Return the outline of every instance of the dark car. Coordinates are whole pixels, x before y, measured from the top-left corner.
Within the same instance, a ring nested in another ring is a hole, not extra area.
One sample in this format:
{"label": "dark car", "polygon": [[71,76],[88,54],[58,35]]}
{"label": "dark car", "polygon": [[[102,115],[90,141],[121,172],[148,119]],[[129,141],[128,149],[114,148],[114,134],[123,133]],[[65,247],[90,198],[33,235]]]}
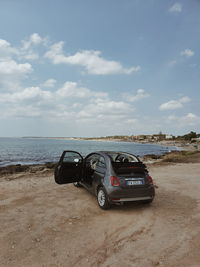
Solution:
{"label": "dark car", "polygon": [[130,201],[141,201],[144,203],[150,203],[154,200],[155,192],[153,181],[145,165],[141,162],[137,156],[124,152],[118,152],[100,151],[91,153],[84,158],[77,151],[64,151],[55,169],[55,179],[56,183],[61,184],[74,183],[74,185],[78,187],[82,186],[95,195],[101,209],[108,209],[112,204]]}

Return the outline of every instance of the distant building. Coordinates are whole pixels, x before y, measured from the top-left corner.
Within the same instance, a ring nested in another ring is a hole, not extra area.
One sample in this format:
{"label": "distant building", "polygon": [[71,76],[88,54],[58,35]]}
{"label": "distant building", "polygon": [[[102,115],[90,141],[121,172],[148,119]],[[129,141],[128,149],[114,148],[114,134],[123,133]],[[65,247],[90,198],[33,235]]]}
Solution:
{"label": "distant building", "polygon": [[173,139],[173,136],[171,135],[166,135],[165,138],[168,139],[166,140]]}

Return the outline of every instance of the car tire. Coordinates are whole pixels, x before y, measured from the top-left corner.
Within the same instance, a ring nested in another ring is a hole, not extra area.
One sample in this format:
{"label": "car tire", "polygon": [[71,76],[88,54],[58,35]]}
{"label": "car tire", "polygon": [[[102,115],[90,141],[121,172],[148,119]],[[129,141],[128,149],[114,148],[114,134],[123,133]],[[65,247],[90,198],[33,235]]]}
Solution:
{"label": "car tire", "polygon": [[105,210],[110,208],[110,206],[111,206],[106,192],[104,188],[102,187],[100,187],[97,192],[97,201],[100,208]]}
{"label": "car tire", "polygon": [[74,186],[79,188],[83,186],[78,182],[76,182],[72,184],[74,185]]}

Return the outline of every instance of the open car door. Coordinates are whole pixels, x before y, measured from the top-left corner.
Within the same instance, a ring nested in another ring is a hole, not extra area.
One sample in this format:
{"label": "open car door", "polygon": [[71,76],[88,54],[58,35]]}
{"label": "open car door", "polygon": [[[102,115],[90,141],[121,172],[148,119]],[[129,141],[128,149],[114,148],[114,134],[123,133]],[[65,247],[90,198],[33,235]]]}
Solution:
{"label": "open car door", "polygon": [[58,164],[55,169],[54,178],[55,176],[55,182],[59,184],[65,184],[70,183],[79,182],[81,179],[83,164],[83,158],[78,152],[74,151],[64,151],[62,154]]}

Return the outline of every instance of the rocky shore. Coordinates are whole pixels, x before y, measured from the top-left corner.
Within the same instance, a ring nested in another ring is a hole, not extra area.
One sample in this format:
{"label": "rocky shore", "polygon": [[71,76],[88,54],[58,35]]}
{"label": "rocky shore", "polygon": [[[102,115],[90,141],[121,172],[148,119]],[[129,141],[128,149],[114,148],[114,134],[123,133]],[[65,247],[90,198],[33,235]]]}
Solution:
{"label": "rocky shore", "polygon": [[[200,162],[200,150],[195,150],[189,149],[191,150],[175,151],[169,152],[163,155],[161,155],[149,154],[139,158],[145,163],[148,164],[157,164],[178,163],[185,163]],[[5,166],[6,167],[0,167],[0,177],[6,175],[18,173],[25,173],[23,172],[29,173],[46,172],[53,173],[55,167],[57,163],[45,163],[47,164],[29,165],[21,165],[21,164]]]}

